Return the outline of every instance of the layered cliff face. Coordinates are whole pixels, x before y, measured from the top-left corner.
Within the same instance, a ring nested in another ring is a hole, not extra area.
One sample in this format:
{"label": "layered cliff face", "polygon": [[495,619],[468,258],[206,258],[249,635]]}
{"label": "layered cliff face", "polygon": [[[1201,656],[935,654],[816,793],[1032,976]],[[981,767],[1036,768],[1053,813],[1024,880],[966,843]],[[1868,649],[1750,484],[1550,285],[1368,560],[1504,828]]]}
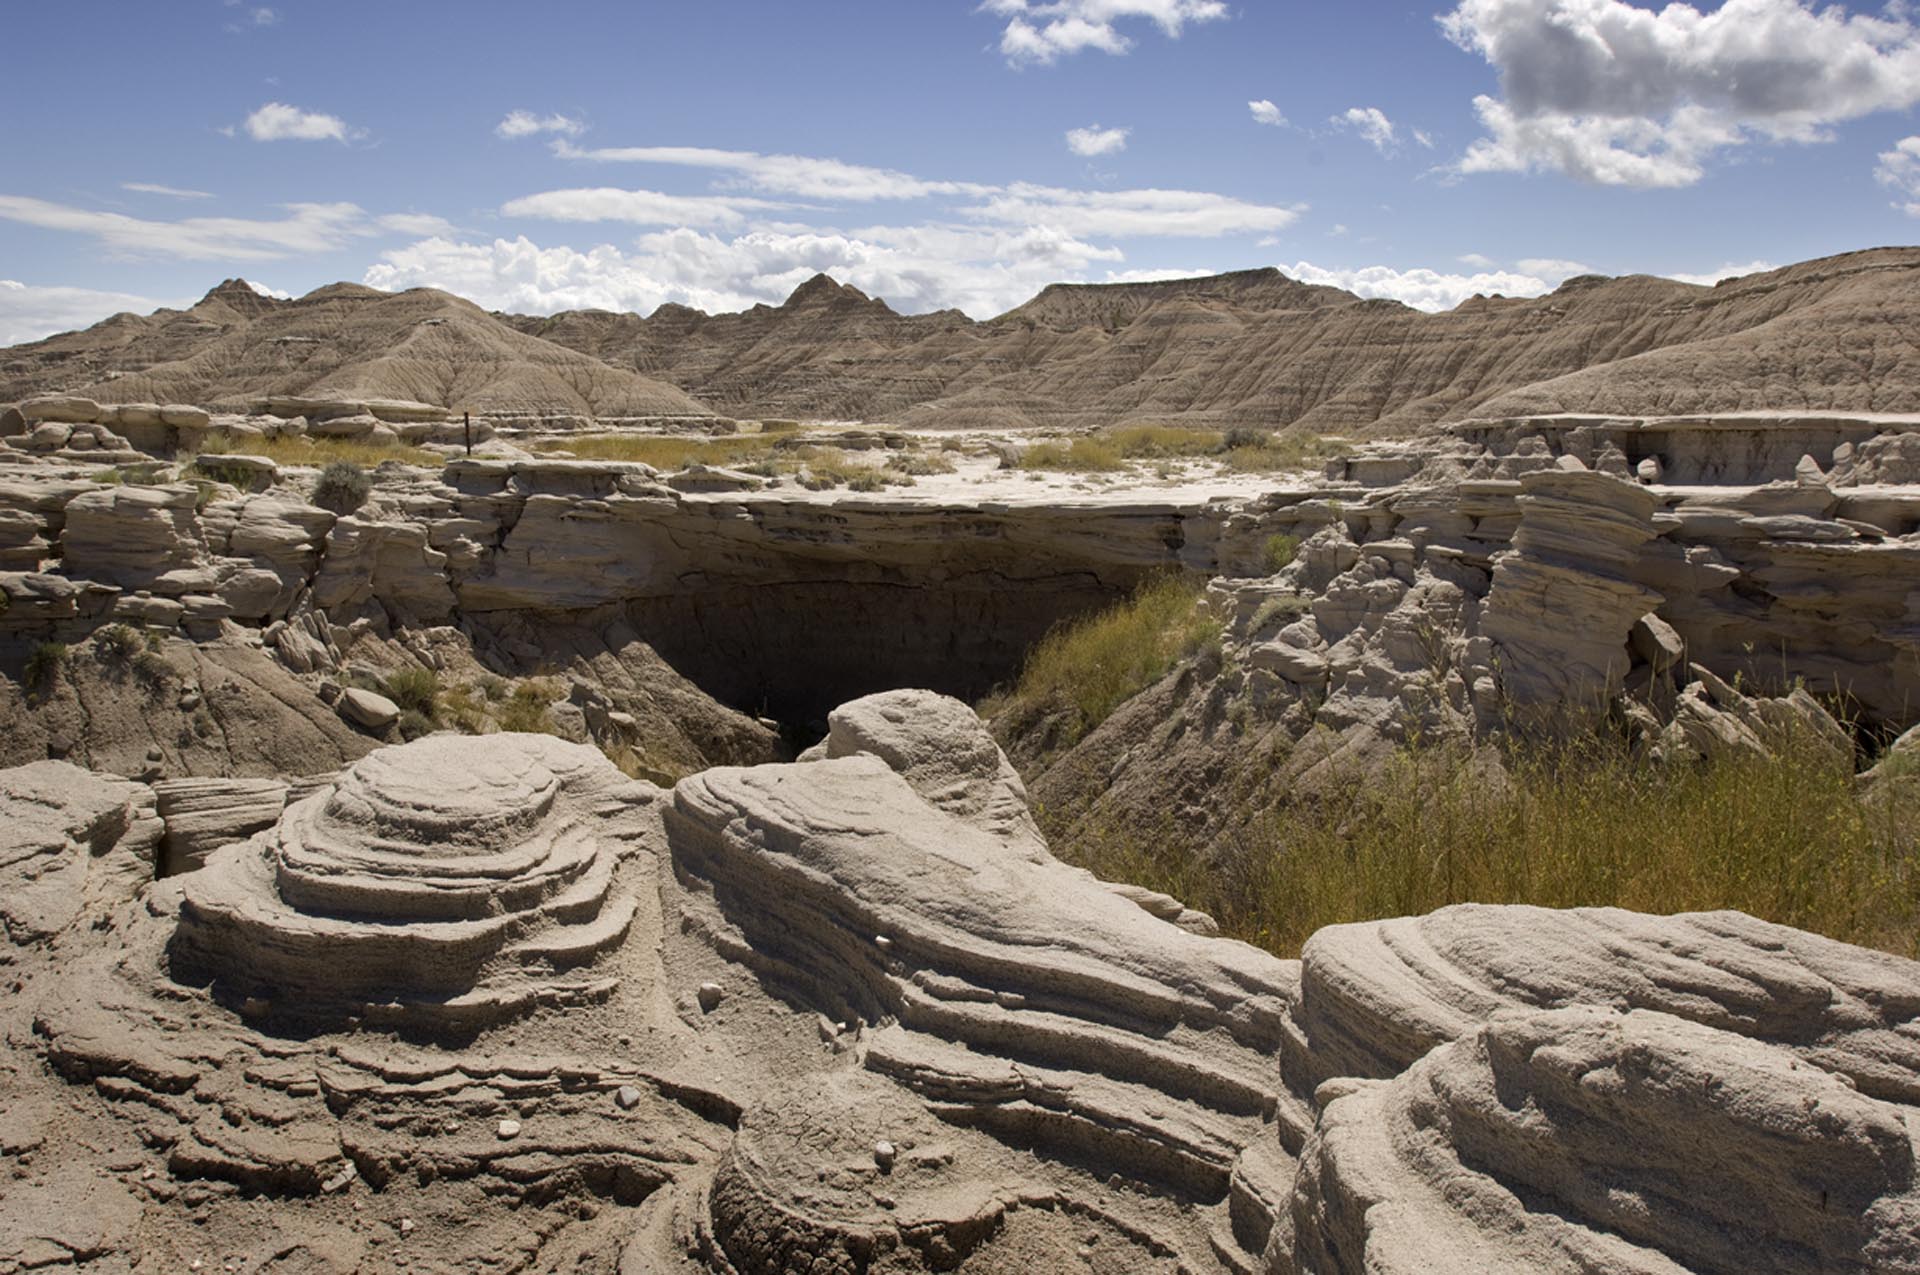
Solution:
{"label": "layered cliff face", "polygon": [[1103,882],[1049,854],[1007,760],[964,704],[904,690],[840,706],[821,748],[797,764],[708,770],[667,791],[623,777],[592,751],[536,736],[438,737],[376,752],[184,877],[146,879],[161,821],[143,784],[101,785],[59,762],[0,772],[0,826],[21,830],[0,862],[14,994],[0,1002],[10,1185],[0,1204],[0,1256],[23,1267],[85,1263],[463,1267],[694,1272],[877,1271],[1345,1272],[1920,1271],[1913,1123],[1920,1094],[1920,965],[1726,912],[1677,916],[1473,906],[1322,931],[1293,962],[1217,937],[1177,900]]}
{"label": "layered cliff face", "polygon": [[724,413],[751,416],[854,418],[965,428],[1089,427],[1134,420],[1331,431],[1403,432],[1437,420],[1566,411],[1639,415],[1767,409],[1911,412],[1920,406],[1920,361],[1903,335],[1915,322],[1915,250],[1881,249],[1807,263],[1706,288],[1650,277],[1580,278],[1539,299],[1477,298],[1441,315],[1300,284],[1270,270],[1163,283],[1055,286],[1005,316],[978,324],[953,315],[898,317],[854,290],[815,280],[784,306],[709,317],[672,306],[649,319],[583,313],[516,322],[524,329],[671,382]]}
{"label": "layered cliff face", "polygon": [[245,412],[276,398],[358,401],[401,400],[501,419],[701,419],[713,413],[671,386],[519,332],[459,298],[426,288],[393,295],[342,283],[285,303],[257,297],[246,285],[229,282],[188,311],[117,317],[85,333],[69,334],[9,351],[0,380],[0,397],[23,398],[43,390],[79,391],[108,403],[186,403]]}
{"label": "layered cliff face", "polygon": [[1132,421],[1400,434],[1434,421],[1553,412],[1647,415],[1756,409],[1897,412],[1920,409],[1920,360],[1905,335],[1914,325],[1920,250],[1886,248],[1817,260],[1705,288],[1652,277],[1576,278],[1540,299],[1475,298],[1441,315],[1296,282],[1271,269],[1145,284],[1055,285],[1008,314],[980,323],[952,311],[910,316],[820,275],[779,306],[711,316],[672,304],[649,316],[580,311],[543,317],[493,315],[426,288],[392,296],[341,283],[290,302],[267,301],[233,280],[187,311],[115,317],[94,328],[19,347],[0,356],[0,402],[44,391],[80,391],[115,401],[236,405],[278,396],[413,400],[515,423],[721,416],[883,421],[946,428],[1094,427]]}

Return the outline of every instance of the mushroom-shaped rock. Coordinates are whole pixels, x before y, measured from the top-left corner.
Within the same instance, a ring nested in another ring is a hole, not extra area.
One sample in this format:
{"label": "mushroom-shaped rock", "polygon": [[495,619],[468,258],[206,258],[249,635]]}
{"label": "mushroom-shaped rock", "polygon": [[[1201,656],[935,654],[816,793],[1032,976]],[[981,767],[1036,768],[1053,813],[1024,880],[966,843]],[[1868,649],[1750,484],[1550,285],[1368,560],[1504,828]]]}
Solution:
{"label": "mushroom-shaped rock", "polygon": [[504,734],[479,738],[438,736],[370,753],[321,791],[290,806],[277,825],[249,841],[213,852],[205,869],[181,878],[183,899],[172,947],[176,973],[210,979],[217,990],[297,1019],[348,1014],[410,1026],[481,1026],[531,1003],[593,999],[613,987],[592,965],[625,937],[637,908],[635,898],[617,887],[625,830],[656,790],[628,780],[596,751],[543,736]]}

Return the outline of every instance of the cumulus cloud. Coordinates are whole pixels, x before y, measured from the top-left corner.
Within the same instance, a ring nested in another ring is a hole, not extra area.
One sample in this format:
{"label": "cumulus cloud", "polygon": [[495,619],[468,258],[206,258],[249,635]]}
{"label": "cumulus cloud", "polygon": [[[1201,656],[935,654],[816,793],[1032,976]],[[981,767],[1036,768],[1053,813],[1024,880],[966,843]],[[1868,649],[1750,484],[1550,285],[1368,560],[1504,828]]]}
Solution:
{"label": "cumulus cloud", "polygon": [[58,333],[86,327],[114,314],[128,311],[146,313],[165,305],[185,305],[183,301],[164,301],[132,294],[64,286],[36,286],[9,279],[0,279],[0,347],[33,341]]}
{"label": "cumulus cloud", "polygon": [[1879,154],[1875,174],[1877,180],[1895,192],[1896,198],[1894,205],[1910,216],[1920,217],[1920,136],[1910,136],[1899,141],[1892,149]]}
{"label": "cumulus cloud", "polygon": [[1492,269],[1496,264],[1491,258],[1479,253],[1468,253],[1456,258],[1460,263],[1481,269]]}
{"label": "cumulus cloud", "polygon": [[669,300],[713,312],[743,309],[756,303],[778,304],[811,275],[824,271],[912,313],[954,307],[981,319],[1011,309],[1050,282],[1083,278],[1091,267],[1120,262],[1121,252],[1045,228],[995,229],[941,224],[834,231],[757,231],[726,237],[682,226],[641,235],[631,251],[605,244],[584,252],[567,246],[542,247],[523,236],[478,244],[433,237],[386,253],[365,275],[366,284],[388,290],[430,285],[458,293],[491,308],[527,313],[547,313],[574,308],[602,308],[646,313]]}
{"label": "cumulus cloud", "polygon": [[1372,107],[1355,107],[1331,118],[1330,122],[1336,126],[1352,129],[1382,154],[1391,152],[1397,143],[1395,127],[1391,121],[1380,109]]}
{"label": "cumulus cloud", "polygon": [[247,279],[242,279],[243,283],[255,293],[263,297],[280,300],[291,300],[294,294],[289,291],[279,289],[255,280]]}
{"label": "cumulus cloud", "polygon": [[1544,279],[1523,273],[1489,270],[1467,275],[1418,268],[1402,271],[1384,265],[1345,269],[1324,269],[1308,262],[1299,262],[1282,270],[1302,282],[1340,288],[1365,298],[1390,299],[1427,312],[1447,311],[1476,294],[1500,294],[1519,297],[1539,296],[1551,291],[1553,285]]}
{"label": "cumulus cloud", "polygon": [[302,140],[348,140],[349,130],[344,121],[333,115],[307,111],[281,102],[269,102],[250,114],[242,125],[248,136],[257,141]]}
{"label": "cumulus cloud", "polygon": [[543,116],[524,110],[513,110],[506,115],[495,128],[496,135],[504,139],[514,139],[546,133],[577,137],[585,128],[583,121],[558,113],[553,113]]}
{"label": "cumulus cloud", "polygon": [[1008,19],[1001,36],[1000,51],[1011,66],[1050,65],[1061,57],[1091,49],[1115,55],[1127,54],[1134,42],[1120,30],[1120,24],[1132,20],[1149,20],[1170,38],[1178,38],[1187,24],[1219,20],[1229,15],[1225,0],[985,0],[980,9]]}
{"label": "cumulus cloud", "polygon": [[1261,99],[1248,101],[1248,107],[1252,120],[1259,124],[1278,127],[1285,126],[1288,122],[1277,106],[1270,100]]}
{"label": "cumulus cloud", "polygon": [[1524,258],[1514,264],[1521,273],[1556,281],[1560,281],[1577,276],[1597,273],[1593,268],[1580,262],[1566,259]]}
{"label": "cumulus cloud", "polygon": [[1096,124],[1086,128],[1069,129],[1065,135],[1068,146],[1075,154],[1090,157],[1114,153],[1124,150],[1131,130],[1123,127],[1103,129]]}
{"label": "cumulus cloud", "polygon": [[165,257],[193,260],[267,260],[330,251],[357,239],[389,233],[415,233],[447,227],[442,219],[402,213],[375,218],[353,203],[298,203],[282,205],[288,215],[277,219],[199,217],[165,221],[138,218],[119,213],[85,209],[29,197],[0,195],[0,219],[95,237],[111,254],[127,257]]}
{"label": "cumulus cloud", "polygon": [[136,193],[154,194],[183,199],[204,199],[212,197],[211,193],[197,190],[178,188],[156,183],[138,182],[122,182],[122,189]]}
{"label": "cumulus cloud", "polygon": [[1778,269],[1775,264],[1760,259],[1749,263],[1724,265],[1716,270],[1699,273],[1674,272],[1664,276],[1678,281],[1704,286],[1709,286],[1726,280]]}
{"label": "cumulus cloud", "polygon": [[1714,153],[1756,140],[1808,143],[1830,140],[1832,125],[1872,113],[1906,108],[1920,100],[1920,30],[1906,19],[1904,6],[1889,6],[1885,17],[1849,13],[1838,4],[1817,9],[1802,0],[1729,0],[1710,13],[1680,2],[1653,11],[1618,0],[1464,0],[1439,19],[1444,33],[1460,48],[1481,55],[1498,74],[1501,94],[1476,97],[1474,107],[1486,132],[1453,166],[1458,173],[1553,170],[1596,184],[1672,188],[1697,183]]}

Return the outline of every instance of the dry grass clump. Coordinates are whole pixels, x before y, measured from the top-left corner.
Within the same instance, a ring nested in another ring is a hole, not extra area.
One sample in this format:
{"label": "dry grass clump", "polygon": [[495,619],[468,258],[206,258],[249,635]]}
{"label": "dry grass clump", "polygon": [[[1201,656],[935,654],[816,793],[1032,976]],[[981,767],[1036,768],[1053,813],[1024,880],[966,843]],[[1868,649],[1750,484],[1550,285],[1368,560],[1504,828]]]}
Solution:
{"label": "dry grass clump", "polygon": [[1065,442],[1050,441],[1032,444],[1021,453],[1020,468],[1032,471],[1088,473],[1099,472],[1114,472],[1125,468],[1125,461],[1118,451],[1109,444],[1090,435]]}
{"label": "dry grass clump", "polygon": [[1863,945],[1920,957],[1920,876],[1914,869],[1912,794],[1900,804],[1862,801],[1849,762],[1810,740],[1770,758],[1735,754],[1696,764],[1658,764],[1641,757],[1622,739],[1587,737],[1570,746],[1518,746],[1507,759],[1504,783],[1454,747],[1408,747],[1380,772],[1319,789],[1316,799],[1290,802],[1235,833],[1211,862],[1182,845],[1176,829],[1102,827],[1056,846],[1062,856],[1104,875],[1167,891],[1216,916],[1227,933],[1291,957],[1316,929],[1331,924],[1417,914],[1458,902],[1525,903],[1551,907],[1612,906],[1659,914],[1729,908]]}
{"label": "dry grass clump", "polygon": [[1131,597],[1091,616],[1058,626],[1031,651],[1016,685],[981,707],[984,717],[1010,712],[1037,712],[1058,704],[1073,715],[1061,737],[1069,744],[1106,719],[1121,703],[1164,676],[1179,661],[1220,640],[1221,625],[1201,608],[1199,584],[1178,575],[1162,575],[1149,580]]}
{"label": "dry grass clump", "polygon": [[644,463],[664,472],[677,472],[695,464],[731,468],[765,458],[779,440],[766,434],[733,435],[718,437],[609,434],[583,436],[537,443],[539,452],[564,451],[579,459]]}
{"label": "dry grass clump", "polygon": [[405,464],[437,467],[444,464],[445,457],[428,450],[401,443],[384,443],[354,439],[302,436],[265,437],[216,433],[209,436],[203,446],[204,452],[253,455],[265,457],[280,465],[323,467],[331,462],[342,461],[365,466],[376,466],[389,460]]}
{"label": "dry grass clump", "polygon": [[1229,469],[1239,472],[1275,472],[1317,468],[1326,461],[1347,451],[1348,445],[1345,440],[1301,432],[1277,433],[1238,429],[1228,433],[1223,458]]}
{"label": "dry grass clump", "polygon": [[1277,434],[1245,428],[1222,431],[1167,425],[1144,424],[1116,427],[1066,441],[1049,441],[1033,444],[1022,454],[1021,467],[1029,470],[1078,473],[1111,472],[1125,468],[1128,461],[1168,461],[1181,458],[1211,460],[1241,472],[1272,472],[1312,467],[1345,450],[1343,441],[1304,433]]}

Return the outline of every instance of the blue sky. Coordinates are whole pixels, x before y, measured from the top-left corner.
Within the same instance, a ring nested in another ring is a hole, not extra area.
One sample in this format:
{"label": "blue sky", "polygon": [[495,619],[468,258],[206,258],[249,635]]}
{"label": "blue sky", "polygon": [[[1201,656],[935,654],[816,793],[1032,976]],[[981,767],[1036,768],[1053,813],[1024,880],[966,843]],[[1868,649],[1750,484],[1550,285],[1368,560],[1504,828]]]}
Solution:
{"label": "blue sky", "polygon": [[1263,266],[1435,309],[1480,291],[1537,294],[1584,270],[1700,277],[1920,238],[1920,7],[1756,0],[1656,9],[1619,0],[1352,0],[704,0],[519,4],[289,0],[16,3],[7,7],[8,91],[0,102],[0,343],[24,340],[130,309],[187,303],[228,275],[293,295],[342,278],[393,289],[428,284],[522,313],[595,306],[648,312],[665,300],[719,310],[778,300],[819,269],[914,312],[955,305],[980,318],[1014,306],[1049,281],[1147,278]]}

